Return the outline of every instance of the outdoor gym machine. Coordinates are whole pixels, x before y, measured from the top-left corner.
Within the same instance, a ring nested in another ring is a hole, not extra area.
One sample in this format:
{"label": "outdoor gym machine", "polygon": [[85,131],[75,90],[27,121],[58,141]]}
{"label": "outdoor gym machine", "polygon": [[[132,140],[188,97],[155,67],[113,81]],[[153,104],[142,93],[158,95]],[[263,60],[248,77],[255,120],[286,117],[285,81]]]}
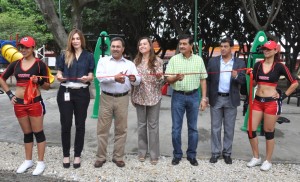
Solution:
{"label": "outdoor gym machine", "polygon": [[[106,31],[102,31],[99,36],[97,41],[94,53],[95,67],[97,67],[98,62],[102,60],[99,60],[103,57],[111,55],[110,54],[110,48],[109,50],[110,44],[110,38]],[[100,91],[100,84],[97,78],[95,76],[94,79],[95,90],[96,90],[94,105],[93,108],[93,113],[91,117],[92,118],[98,118],[99,107],[100,101],[99,103]],[[94,75],[96,75],[96,68],[94,71]]]}
{"label": "outdoor gym machine", "polygon": [[[259,50],[259,49],[267,40],[266,34],[262,31],[259,31],[256,35],[253,42],[248,58],[247,64],[247,68],[253,68],[255,63],[256,63],[257,59],[263,59],[264,57],[264,55]],[[245,115],[243,127],[242,125],[241,130],[246,131],[247,131],[248,126],[249,112],[249,106],[248,108]],[[249,93],[250,85],[250,76],[248,75],[246,75],[246,81],[247,89],[247,93]],[[248,102],[252,102],[255,94],[255,88],[253,88],[252,93],[253,93],[251,97],[252,99],[252,100],[248,100]],[[260,125],[257,129],[258,132],[262,132],[262,127],[263,123],[262,121]]]}

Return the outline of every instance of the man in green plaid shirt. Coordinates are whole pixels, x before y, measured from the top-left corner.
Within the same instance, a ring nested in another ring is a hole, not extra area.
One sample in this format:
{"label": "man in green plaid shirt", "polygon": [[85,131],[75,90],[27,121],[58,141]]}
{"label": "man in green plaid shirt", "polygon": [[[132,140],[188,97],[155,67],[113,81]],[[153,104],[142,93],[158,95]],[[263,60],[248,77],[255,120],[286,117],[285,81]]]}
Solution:
{"label": "man in green plaid shirt", "polygon": [[[198,165],[196,158],[196,152],[198,141],[198,134],[197,123],[199,107],[204,111],[207,105],[206,90],[206,82],[207,74],[204,63],[201,57],[192,53],[193,43],[193,37],[189,35],[181,35],[179,38],[179,47],[180,53],[172,57],[169,62],[165,73],[166,81],[171,84],[174,91],[172,95],[171,103],[172,123],[172,133],[173,155],[172,165],[178,165],[182,157],[183,153],[181,147],[181,133],[184,113],[186,112],[188,127],[188,148],[186,152],[188,161],[194,166]],[[200,98],[198,90],[201,84],[202,98],[200,103]]]}

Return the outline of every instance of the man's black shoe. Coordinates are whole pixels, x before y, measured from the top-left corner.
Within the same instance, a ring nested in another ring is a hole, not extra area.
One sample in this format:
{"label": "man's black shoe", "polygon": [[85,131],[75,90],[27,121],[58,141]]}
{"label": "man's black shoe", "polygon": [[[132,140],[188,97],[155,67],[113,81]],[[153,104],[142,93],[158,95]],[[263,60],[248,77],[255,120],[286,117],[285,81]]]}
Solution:
{"label": "man's black shoe", "polygon": [[188,156],[187,160],[191,163],[190,164],[194,166],[198,166],[198,162],[197,162],[196,158],[189,158]]}
{"label": "man's black shoe", "polygon": [[172,165],[178,165],[181,159],[179,158],[175,158],[175,156],[172,160]]}
{"label": "man's black shoe", "polygon": [[232,164],[232,160],[230,156],[224,156],[223,154],[223,158],[226,164]]}
{"label": "man's black shoe", "polygon": [[209,161],[211,163],[216,163],[218,160],[219,156],[212,156]]}

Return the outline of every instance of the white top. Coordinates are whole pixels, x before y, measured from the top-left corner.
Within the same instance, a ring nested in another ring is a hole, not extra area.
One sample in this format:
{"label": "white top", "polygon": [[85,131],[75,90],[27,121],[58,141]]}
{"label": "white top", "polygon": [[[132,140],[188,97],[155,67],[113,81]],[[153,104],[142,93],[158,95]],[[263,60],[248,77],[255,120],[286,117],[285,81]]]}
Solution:
{"label": "white top", "polygon": [[218,91],[222,93],[229,93],[230,89],[231,77],[231,73],[233,66],[234,63],[233,58],[234,60],[233,55],[231,59],[231,60],[226,63],[224,61],[221,55],[220,64],[220,71],[221,71],[220,75]]}
{"label": "white top", "polygon": [[[122,57],[121,60],[116,60],[111,56],[107,56],[109,57],[103,57],[99,59],[96,71],[96,76],[100,83],[100,86],[102,90],[103,91],[114,94],[120,93],[124,93],[130,90],[131,88],[131,84],[135,86],[140,84],[141,78],[138,74],[138,72],[134,63]],[[122,72],[123,74],[130,75],[135,75],[136,77],[136,81],[134,82],[130,82],[128,77],[125,77],[125,83],[123,84],[119,83],[115,81],[114,76]]]}

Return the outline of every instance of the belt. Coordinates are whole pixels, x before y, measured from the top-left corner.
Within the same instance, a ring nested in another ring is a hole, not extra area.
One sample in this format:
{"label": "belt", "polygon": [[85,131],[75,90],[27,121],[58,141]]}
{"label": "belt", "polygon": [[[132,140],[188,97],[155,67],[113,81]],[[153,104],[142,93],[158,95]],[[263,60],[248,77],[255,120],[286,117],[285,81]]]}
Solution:
{"label": "belt", "polygon": [[218,95],[222,97],[228,97],[229,95],[229,93],[224,93],[218,92]]}
{"label": "belt", "polygon": [[115,97],[120,97],[124,96],[128,94],[128,91],[123,93],[110,93],[103,91],[102,91],[104,94]]}
{"label": "belt", "polygon": [[255,100],[258,100],[260,102],[270,102],[278,100],[277,98],[269,97],[261,97],[256,95],[255,98]]}
{"label": "belt", "polygon": [[181,91],[173,90],[176,92],[183,95],[191,95],[198,91],[198,89],[195,89],[191,91]]}
{"label": "belt", "polygon": [[[36,96],[38,97],[33,98],[33,102],[28,103],[28,104],[35,103],[41,101],[42,101],[42,97],[40,96]],[[16,98],[16,103],[20,104],[24,104],[24,99],[18,98]]]}
{"label": "belt", "polygon": [[72,87],[61,85],[61,86],[66,88],[67,89],[77,90],[80,89],[85,88],[89,88],[87,87]]}
{"label": "belt", "polygon": [[75,89],[88,88],[89,84],[77,83],[71,82],[67,82],[69,83],[61,83],[61,86],[65,87],[67,89]]}

